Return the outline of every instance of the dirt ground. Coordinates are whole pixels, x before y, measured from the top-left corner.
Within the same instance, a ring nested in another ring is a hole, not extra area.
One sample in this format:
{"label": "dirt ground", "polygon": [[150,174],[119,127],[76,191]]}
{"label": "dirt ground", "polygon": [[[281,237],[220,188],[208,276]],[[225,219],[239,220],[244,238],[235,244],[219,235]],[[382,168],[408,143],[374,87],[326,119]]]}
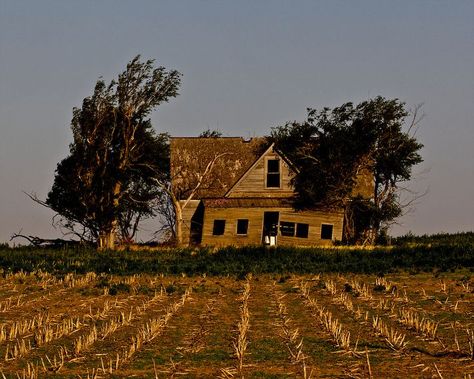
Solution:
{"label": "dirt ground", "polygon": [[299,276],[254,276],[239,280],[225,277],[183,277],[139,276],[121,277],[89,275],[71,276],[60,280],[43,273],[10,275],[0,280],[0,370],[6,378],[56,377],[61,378],[175,378],[180,377],[203,378],[470,378],[474,373],[474,282],[467,273],[394,274],[382,277],[346,274],[330,274]]}

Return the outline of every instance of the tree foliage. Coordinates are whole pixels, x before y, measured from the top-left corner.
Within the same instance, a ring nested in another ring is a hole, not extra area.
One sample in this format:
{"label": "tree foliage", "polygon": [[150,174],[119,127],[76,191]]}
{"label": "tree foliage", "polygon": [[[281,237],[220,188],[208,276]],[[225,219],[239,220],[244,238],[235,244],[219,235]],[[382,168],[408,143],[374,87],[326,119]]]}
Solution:
{"label": "tree foliage", "polygon": [[200,133],[198,137],[203,138],[218,138],[222,137],[222,132],[218,130],[212,130],[209,128]]}
{"label": "tree foliage", "polygon": [[[413,166],[423,161],[419,151],[423,145],[416,140],[412,133],[418,119],[416,109],[411,115],[411,120],[407,125],[408,112],[404,103],[396,99],[386,99],[381,96],[355,105],[347,103],[333,109],[325,108],[319,111],[315,109],[308,109],[307,119],[303,122],[292,122],[272,129],[271,139],[276,145],[298,168],[298,172],[292,181],[296,189],[295,207],[301,209],[315,207],[344,208],[346,216],[346,240],[359,240],[363,237],[373,242],[382,224],[392,221],[402,213],[402,206],[400,202],[400,183],[407,181],[411,178]],[[369,176],[371,192],[370,196],[359,193],[361,181],[366,180]]]}
{"label": "tree foliage", "polygon": [[169,174],[169,151],[168,136],[164,134],[155,134],[149,118],[151,111],[161,104],[178,95],[181,74],[174,70],[168,71],[163,67],[153,68],[154,61],[141,62],[138,55],[127,66],[125,71],[107,85],[103,80],[97,80],[92,96],[83,99],[82,108],[74,108],[71,126],[74,141],[70,144],[70,154],[58,164],[53,185],[45,203],[60,215],[70,227],[78,223],[90,237],[98,240],[100,247],[113,248],[115,236],[119,231],[124,239],[132,238],[140,219],[154,214],[154,203],[160,191],[153,178],[165,179]]}

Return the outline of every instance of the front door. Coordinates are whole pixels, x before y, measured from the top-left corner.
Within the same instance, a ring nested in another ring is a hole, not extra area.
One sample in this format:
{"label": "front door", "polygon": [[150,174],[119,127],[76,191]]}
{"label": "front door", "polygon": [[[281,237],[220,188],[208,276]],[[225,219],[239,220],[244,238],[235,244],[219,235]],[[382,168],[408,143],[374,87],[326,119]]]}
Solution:
{"label": "front door", "polygon": [[263,244],[271,244],[270,241],[275,241],[276,245],[276,238],[278,230],[279,216],[279,212],[264,212],[263,224],[262,239]]}

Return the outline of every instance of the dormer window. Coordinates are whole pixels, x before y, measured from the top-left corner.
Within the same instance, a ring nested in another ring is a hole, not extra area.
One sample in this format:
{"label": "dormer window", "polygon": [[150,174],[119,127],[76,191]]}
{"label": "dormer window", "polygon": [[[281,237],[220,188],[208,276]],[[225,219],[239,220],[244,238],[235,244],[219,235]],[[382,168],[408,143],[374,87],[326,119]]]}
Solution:
{"label": "dormer window", "polygon": [[269,159],[267,160],[266,181],[266,187],[269,188],[280,188],[280,160],[278,159]]}

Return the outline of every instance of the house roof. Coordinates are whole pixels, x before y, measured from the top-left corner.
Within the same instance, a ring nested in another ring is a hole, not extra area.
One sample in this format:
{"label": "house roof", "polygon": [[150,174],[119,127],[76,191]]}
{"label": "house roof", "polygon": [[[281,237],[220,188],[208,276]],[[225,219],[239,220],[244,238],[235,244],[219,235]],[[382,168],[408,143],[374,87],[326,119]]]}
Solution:
{"label": "house roof", "polygon": [[277,198],[214,198],[212,199],[204,199],[202,200],[205,207],[210,208],[291,208],[292,204],[291,199]]}
{"label": "house roof", "polygon": [[178,199],[185,199],[196,186],[209,163],[217,156],[213,169],[203,180],[202,184],[193,198],[197,199],[223,197],[226,193],[259,158],[269,145],[265,138],[254,138],[247,140],[240,137],[203,138],[197,137],[173,137],[171,141],[171,172],[173,189]]}
{"label": "house roof", "polygon": [[237,179],[227,191],[224,195],[226,198],[233,191],[234,187],[238,186],[241,181],[245,180],[246,177],[259,162],[260,160],[264,159],[264,157],[268,152],[272,151],[276,151],[278,155],[283,159],[294,172],[298,172],[298,169],[294,165],[284,154],[279,151],[275,150],[274,143],[270,144],[272,145],[267,145],[265,150],[260,151],[260,154],[250,167],[245,171],[243,173],[240,178]]}

